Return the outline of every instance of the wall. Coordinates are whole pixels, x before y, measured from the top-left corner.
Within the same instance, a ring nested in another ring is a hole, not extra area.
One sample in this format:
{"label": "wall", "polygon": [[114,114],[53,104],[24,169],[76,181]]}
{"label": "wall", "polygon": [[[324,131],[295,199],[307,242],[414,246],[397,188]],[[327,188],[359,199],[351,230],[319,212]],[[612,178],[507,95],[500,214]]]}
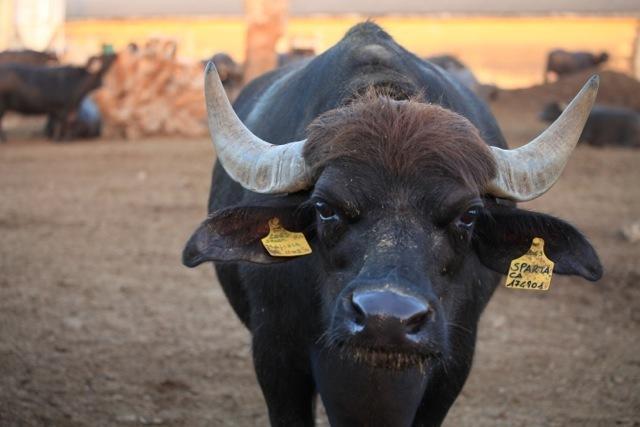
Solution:
{"label": "wall", "polygon": [[[597,51],[606,50],[611,54],[610,68],[630,73],[634,38],[640,19],[633,17],[594,17],[572,16],[522,17],[461,17],[387,16],[376,19],[396,40],[410,50],[422,56],[447,52],[457,55],[470,66],[481,80],[505,87],[521,87],[541,82],[547,52],[552,48],[561,47],[571,50],[579,49]],[[245,24],[241,17],[98,20],[68,21],[65,26],[68,57],[79,61],[99,48],[101,43],[111,43],[117,48],[125,46],[129,41],[142,41],[149,37],[160,35],[178,40],[180,47],[179,54],[186,58],[204,58],[218,51],[226,51],[239,60],[243,60],[245,49]],[[319,52],[335,44],[350,26],[363,20],[359,15],[336,17],[294,17],[289,19],[287,31],[279,47],[284,50],[291,41],[313,44]]]}

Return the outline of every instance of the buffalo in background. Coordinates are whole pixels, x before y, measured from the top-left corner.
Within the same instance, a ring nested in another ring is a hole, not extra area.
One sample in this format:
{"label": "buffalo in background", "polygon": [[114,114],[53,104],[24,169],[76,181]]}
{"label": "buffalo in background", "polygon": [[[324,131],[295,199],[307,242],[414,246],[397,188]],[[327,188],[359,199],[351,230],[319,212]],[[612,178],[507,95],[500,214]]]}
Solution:
{"label": "buffalo in background", "polygon": [[[579,141],[595,146],[602,146],[611,145],[629,147],[640,147],[640,114],[630,109],[625,108],[600,105],[596,104],[592,109],[579,140]],[[545,106],[539,115],[540,119],[547,122],[552,122],[558,118],[564,109],[558,102],[551,102]]]}
{"label": "buffalo in background", "polygon": [[283,53],[278,54],[277,61],[278,67],[282,67],[298,61],[312,58],[317,55],[313,48],[292,48],[289,52]]}
{"label": "buffalo in background", "polygon": [[544,77],[544,83],[548,82],[549,73],[555,73],[556,77],[559,79],[565,76],[595,67],[607,61],[609,57],[608,53],[604,52],[597,54],[582,51],[572,52],[558,49],[549,52]]}
{"label": "buffalo in background", "polygon": [[498,88],[493,85],[489,85],[480,83],[471,70],[456,57],[448,54],[441,55],[431,56],[424,59],[430,62],[437,65],[442,68],[450,74],[457,80],[468,88],[485,101],[492,101],[497,99],[498,93]]}
{"label": "buffalo in background", "polygon": [[6,136],[2,130],[1,121],[3,114],[7,111],[13,111],[27,115],[35,115],[46,114],[50,116],[50,134],[53,139],[58,140],[68,139],[70,135],[69,130],[70,118],[78,109],[84,98],[92,91],[100,87],[104,75],[115,59],[115,55],[92,56],[84,67],[69,66],[51,67],[12,63],[0,65],[0,141],[6,141]]}
{"label": "buffalo in background", "polygon": [[42,52],[26,49],[28,50],[8,50],[0,52],[0,64],[5,64],[12,63],[32,65],[55,65],[59,63],[57,55],[51,52]]}
{"label": "buffalo in background", "polygon": [[244,76],[244,70],[241,64],[238,64],[229,54],[222,52],[214,54],[211,58],[202,61],[203,67],[210,61],[214,63],[218,71],[219,76],[222,82],[229,99],[234,100],[242,87]]}

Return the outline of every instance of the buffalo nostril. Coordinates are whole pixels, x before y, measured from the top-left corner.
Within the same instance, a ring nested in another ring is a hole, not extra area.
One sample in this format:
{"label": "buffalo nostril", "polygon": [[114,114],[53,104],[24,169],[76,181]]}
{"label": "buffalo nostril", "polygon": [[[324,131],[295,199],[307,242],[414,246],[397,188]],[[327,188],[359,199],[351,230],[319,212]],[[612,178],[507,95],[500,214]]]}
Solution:
{"label": "buffalo nostril", "polygon": [[[385,290],[369,290],[365,291],[355,291],[349,300],[350,304],[348,308],[350,321],[354,324],[361,327],[369,327],[371,332],[388,333],[389,328],[396,328],[398,334],[418,334],[433,317],[433,311],[426,301],[407,295]],[[385,328],[388,332],[382,332]]]}
{"label": "buffalo nostril", "polygon": [[351,305],[353,312],[354,315],[353,320],[357,325],[362,326],[364,325],[366,317],[366,314],[363,308],[358,302],[358,301],[353,299],[353,296],[351,300]]}
{"label": "buffalo nostril", "polygon": [[428,307],[413,315],[406,321],[405,328],[406,332],[413,335],[419,333],[422,329],[429,321],[432,316],[432,311]]}

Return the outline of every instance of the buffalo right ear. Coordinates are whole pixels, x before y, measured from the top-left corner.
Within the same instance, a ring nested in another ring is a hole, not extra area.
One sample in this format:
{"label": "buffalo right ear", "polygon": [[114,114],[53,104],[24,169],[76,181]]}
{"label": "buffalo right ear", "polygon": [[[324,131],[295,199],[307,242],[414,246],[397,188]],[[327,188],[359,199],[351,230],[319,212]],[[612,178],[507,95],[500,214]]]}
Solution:
{"label": "buffalo right ear", "polygon": [[246,261],[264,264],[287,261],[292,257],[272,257],[263,246],[261,241],[269,232],[269,219],[278,218],[284,227],[290,231],[304,232],[312,218],[303,210],[297,209],[297,205],[284,207],[243,206],[229,208],[214,213],[199,226],[188,241],[183,251],[183,264],[189,267],[194,267],[204,262],[209,261],[227,262],[232,261]]}
{"label": "buffalo right ear", "polygon": [[596,281],[603,275],[603,269],[597,254],[595,250],[586,238],[571,224],[549,215],[512,208],[508,209],[495,209],[482,215],[478,219],[474,236],[474,247],[481,262],[487,267],[502,274],[506,274],[512,260],[526,253],[534,237],[541,237],[545,243],[545,252],[549,259],[555,263],[554,273],[567,275],[577,275],[591,281]]}

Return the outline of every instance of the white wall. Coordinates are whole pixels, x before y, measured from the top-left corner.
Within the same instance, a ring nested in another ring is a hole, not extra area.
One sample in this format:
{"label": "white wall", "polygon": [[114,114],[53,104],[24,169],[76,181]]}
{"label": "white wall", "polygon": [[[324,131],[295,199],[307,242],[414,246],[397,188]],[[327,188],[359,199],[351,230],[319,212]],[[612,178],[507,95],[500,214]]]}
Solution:
{"label": "white wall", "polygon": [[[401,14],[420,13],[479,13],[483,14],[528,13],[572,12],[589,14],[600,13],[629,13],[640,14],[640,1],[636,0],[537,0],[533,3],[520,0],[492,0],[488,1],[466,0],[290,0],[292,14],[330,13],[335,14],[356,13],[368,15],[397,13]],[[170,15],[209,15],[242,14],[243,0],[107,0],[67,0],[67,17],[72,18]]]}

